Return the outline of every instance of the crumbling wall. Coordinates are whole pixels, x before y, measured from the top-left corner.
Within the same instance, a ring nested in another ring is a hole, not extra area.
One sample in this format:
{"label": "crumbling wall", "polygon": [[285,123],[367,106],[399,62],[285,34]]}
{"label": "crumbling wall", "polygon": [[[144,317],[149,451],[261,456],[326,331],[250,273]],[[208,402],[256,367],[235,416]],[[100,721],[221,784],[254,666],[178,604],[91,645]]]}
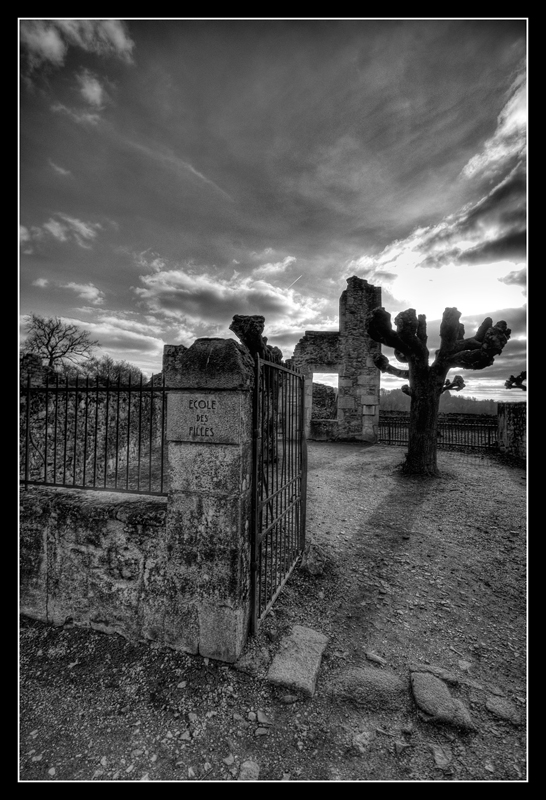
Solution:
{"label": "crumbling wall", "polygon": [[[339,305],[339,332],[306,331],[304,337],[296,344],[290,365],[304,374],[306,378],[305,416],[306,435],[310,438],[315,438],[315,433],[322,439],[326,438],[329,430],[335,440],[376,442],[378,433],[379,410],[380,373],[373,361],[374,356],[381,352],[381,346],[367,335],[366,320],[369,313],[381,304],[381,288],[370,285],[366,280],[353,276],[347,280],[347,288],[341,295]],[[337,422],[335,426],[322,426],[320,432],[312,422],[312,383],[313,373],[338,373]]]}
{"label": "crumbling wall", "polygon": [[526,402],[516,402],[512,403],[498,403],[498,433],[499,449],[504,453],[525,460],[527,451],[526,444],[527,408]]}

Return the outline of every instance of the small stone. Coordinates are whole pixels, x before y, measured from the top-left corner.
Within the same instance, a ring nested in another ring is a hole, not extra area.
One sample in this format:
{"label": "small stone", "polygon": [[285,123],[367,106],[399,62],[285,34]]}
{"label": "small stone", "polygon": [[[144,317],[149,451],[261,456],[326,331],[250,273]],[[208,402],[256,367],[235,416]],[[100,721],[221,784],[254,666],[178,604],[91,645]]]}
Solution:
{"label": "small stone", "polygon": [[247,780],[252,781],[258,780],[260,771],[259,766],[257,763],[251,760],[246,760],[248,761],[243,762],[241,766],[238,778],[239,781]]}
{"label": "small stone", "polygon": [[187,681],[181,681],[178,685],[177,683],[177,688],[185,688],[187,684]]}
{"label": "small stone", "polygon": [[299,698],[296,695],[292,694],[285,694],[287,695],[283,695],[280,699],[282,703],[287,704],[291,704],[297,702]]}
{"label": "small stone", "polygon": [[230,753],[227,757],[223,759],[223,764],[224,762],[227,766],[231,766],[234,763],[235,759],[233,755],[233,754]]}
{"label": "small stone", "polygon": [[273,723],[265,713],[259,710],[258,709],[257,716],[257,720],[260,725],[264,726],[271,726]]}
{"label": "small stone", "polygon": [[452,759],[452,755],[450,750],[448,747],[442,748],[441,746],[434,744],[429,744],[433,754],[436,766],[437,767],[442,770],[447,769]]}
{"label": "small stone", "polygon": [[264,727],[257,727],[255,731],[255,735],[257,736],[268,735],[269,733],[269,729]]}
{"label": "small stone", "polygon": [[353,749],[362,754],[365,754],[375,737],[375,731],[369,730],[365,730],[355,735],[352,739],[352,745]]}
{"label": "small stone", "polygon": [[54,776],[56,774],[56,770],[55,767],[53,767],[49,769],[48,772],[49,775]]}
{"label": "small stone", "polygon": [[196,775],[195,770],[192,768],[194,767],[189,767],[187,772],[188,774],[188,778],[194,778]]}
{"label": "small stone", "polygon": [[373,662],[377,663],[381,665],[386,665],[387,661],[383,658],[376,654],[370,651],[366,651],[365,654],[367,659]]}

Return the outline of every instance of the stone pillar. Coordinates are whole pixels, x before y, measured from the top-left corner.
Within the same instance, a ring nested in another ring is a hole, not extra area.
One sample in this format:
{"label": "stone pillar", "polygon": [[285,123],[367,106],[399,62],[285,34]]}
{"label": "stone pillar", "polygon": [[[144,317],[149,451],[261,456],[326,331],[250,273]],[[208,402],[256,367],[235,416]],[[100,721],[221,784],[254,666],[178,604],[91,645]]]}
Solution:
{"label": "stone pillar", "polygon": [[185,651],[232,663],[238,658],[246,642],[250,611],[250,545],[254,361],[246,349],[232,339],[198,338],[189,349],[166,352],[169,386],[178,388],[168,394],[167,431],[170,483],[167,518],[168,578],[169,593],[165,627],[165,643]]}
{"label": "stone pillar", "polygon": [[373,355],[381,352],[379,344],[369,338],[366,328],[366,319],[369,312],[374,308],[381,305],[381,289],[368,284],[366,280],[354,276],[347,280],[347,288],[340,297],[340,344],[341,364],[339,376],[338,411],[339,439],[375,442],[377,437],[379,418],[379,400],[380,374],[373,362]]}
{"label": "stone pillar", "polygon": [[311,430],[312,408],[313,382],[313,372],[304,372],[305,383],[304,384],[304,434],[306,439],[310,438]]}

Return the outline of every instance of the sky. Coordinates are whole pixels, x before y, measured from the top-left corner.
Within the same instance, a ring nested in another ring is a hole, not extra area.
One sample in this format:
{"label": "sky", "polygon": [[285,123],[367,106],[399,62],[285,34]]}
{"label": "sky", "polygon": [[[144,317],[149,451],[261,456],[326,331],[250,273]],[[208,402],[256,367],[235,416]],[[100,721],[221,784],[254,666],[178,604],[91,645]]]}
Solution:
{"label": "sky", "polygon": [[[439,326],[444,308],[457,306],[468,337],[486,317],[507,322],[512,338],[493,366],[481,371],[451,370],[465,379],[464,396],[513,402],[525,400],[525,392],[504,389],[505,379],[526,369],[527,19],[180,19],[19,19],[19,286],[20,342],[29,314],[61,318],[86,330],[102,345],[97,354],[135,363],[148,376],[161,370],[164,344],[191,344],[199,337],[237,338],[228,330],[234,314],[263,314],[267,339],[288,358],[306,330],[338,330],[339,297],[353,274],[382,289],[382,305],[393,317],[409,307],[426,316],[431,361],[439,344]],[[392,390],[405,381],[382,374],[381,387]],[[390,348],[382,347],[394,366],[401,367]],[[337,376],[314,378],[337,386]]]}

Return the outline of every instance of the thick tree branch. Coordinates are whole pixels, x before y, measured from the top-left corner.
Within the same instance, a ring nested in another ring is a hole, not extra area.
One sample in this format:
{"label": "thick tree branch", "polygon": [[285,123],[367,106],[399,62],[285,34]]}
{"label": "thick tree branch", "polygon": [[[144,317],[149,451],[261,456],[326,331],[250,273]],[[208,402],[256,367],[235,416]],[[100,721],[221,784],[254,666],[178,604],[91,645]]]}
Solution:
{"label": "thick tree branch", "polygon": [[409,379],[409,371],[399,369],[390,365],[388,358],[382,354],[374,356],[374,364],[381,372],[390,374],[402,378]]}
{"label": "thick tree branch", "polygon": [[369,336],[375,341],[386,345],[402,352],[406,349],[402,340],[398,334],[393,330],[391,320],[391,314],[381,307],[373,310],[368,318],[367,327]]}
{"label": "thick tree branch", "polygon": [[459,391],[463,389],[466,385],[461,375],[458,375],[454,377],[453,381],[446,379],[444,386],[442,388],[441,393],[448,391]]}

